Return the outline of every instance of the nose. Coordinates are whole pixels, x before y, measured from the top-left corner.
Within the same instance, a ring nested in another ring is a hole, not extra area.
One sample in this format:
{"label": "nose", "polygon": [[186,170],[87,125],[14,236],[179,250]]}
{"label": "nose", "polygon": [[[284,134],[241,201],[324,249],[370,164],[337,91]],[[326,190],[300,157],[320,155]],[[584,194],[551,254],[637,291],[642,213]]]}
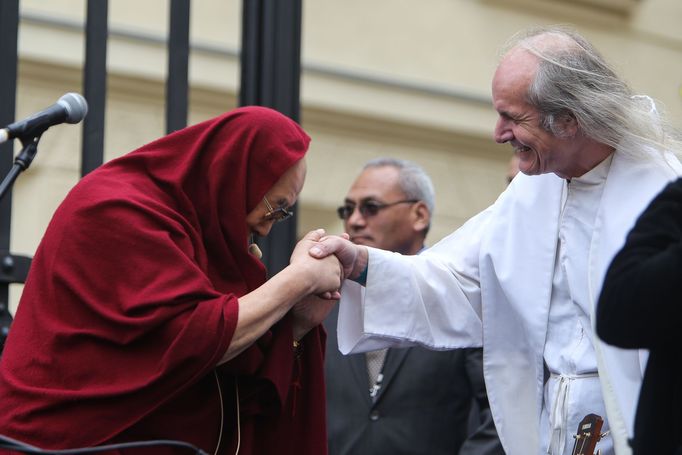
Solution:
{"label": "nose", "polygon": [[275,222],[274,220],[267,220],[258,224],[254,229],[258,235],[258,236],[262,237],[266,237],[270,232]]}
{"label": "nose", "polygon": [[505,117],[500,116],[497,121],[494,132],[494,140],[498,143],[504,143],[508,142],[513,139],[513,132],[511,128],[511,124],[510,120],[503,118]]}
{"label": "nose", "polygon": [[345,229],[350,232],[352,230],[358,230],[366,225],[366,221],[364,217],[361,213],[357,205],[353,210],[349,217],[345,222]]}

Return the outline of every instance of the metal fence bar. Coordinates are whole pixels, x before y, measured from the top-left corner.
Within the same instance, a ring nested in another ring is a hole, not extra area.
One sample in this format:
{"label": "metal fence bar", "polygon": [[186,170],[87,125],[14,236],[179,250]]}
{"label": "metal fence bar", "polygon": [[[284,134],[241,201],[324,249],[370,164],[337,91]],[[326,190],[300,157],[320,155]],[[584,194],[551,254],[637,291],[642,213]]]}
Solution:
{"label": "metal fence bar", "polygon": [[168,43],[168,75],[166,83],[166,132],[169,133],[187,127],[188,109],[188,77],[189,55],[190,7],[190,0],[171,0],[169,36]]}
{"label": "metal fence bar", "polygon": [[106,66],[107,56],[108,21],[108,0],[87,0],[87,15],[85,39],[84,86],[84,95],[89,105],[88,114],[84,121],[82,133],[82,144],[81,177],[100,166],[104,161],[104,144],[105,116],[107,85],[107,70]]}
{"label": "metal fence bar", "polygon": [[[240,105],[258,105],[270,107],[299,122],[300,113],[300,89],[302,0],[243,0]],[[291,252],[297,240],[296,229],[297,219],[295,215],[288,221],[276,224],[267,238],[259,239],[258,243],[264,254],[263,258],[269,273],[274,274],[288,265]]]}
{"label": "metal fence bar", "polygon": [[[0,42],[0,103],[0,128],[15,121],[17,74],[17,54],[19,7],[19,0],[2,0],[0,4],[0,28],[2,35]],[[13,282],[14,262],[9,252],[10,246],[11,212],[11,199],[12,193],[11,188],[0,202],[0,353],[3,347],[11,322],[8,305],[9,297],[9,284]],[[12,140],[0,145],[0,179],[4,179],[12,167],[14,150]]]}

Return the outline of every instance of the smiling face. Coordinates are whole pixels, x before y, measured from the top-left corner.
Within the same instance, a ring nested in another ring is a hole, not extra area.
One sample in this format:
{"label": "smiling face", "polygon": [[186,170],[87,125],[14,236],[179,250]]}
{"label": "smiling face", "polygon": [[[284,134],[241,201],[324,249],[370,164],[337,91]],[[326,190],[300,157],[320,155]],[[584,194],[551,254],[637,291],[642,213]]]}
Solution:
{"label": "smiling face", "polygon": [[[289,208],[295,203],[304,183],[306,171],[306,164],[303,158],[286,171],[266,194],[265,197],[274,210],[279,207]],[[272,219],[266,219],[265,215],[270,211],[262,199],[252,211],[247,214],[246,220],[250,233],[258,235],[262,237],[267,236],[276,220]]]}
{"label": "smiling face", "polygon": [[553,172],[561,177],[568,178],[572,177],[576,151],[581,146],[574,136],[577,130],[574,119],[567,117],[565,125],[561,125],[566,133],[565,137],[558,137],[541,126],[539,111],[529,104],[526,97],[527,91],[538,66],[538,58],[523,49],[516,49],[509,52],[503,59],[497,69],[492,83],[493,105],[499,116],[494,133],[494,140],[499,143],[509,143],[514,149],[514,153],[519,157],[519,170],[525,174],[536,175]]}
{"label": "smiling face", "polygon": [[422,248],[424,240],[424,229],[428,226],[430,217],[425,203],[421,201],[401,203],[389,206],[379,210],[376,214],[364,216],[360,213],[359,206],[364,202],[371,201],[381,205],[403,201],[407,199],[399,184],[399,170],[393,166],[367,167],[358,177],[349,190],[344,203],[356,207],[344,223],[345,230],[350,236],[350,240],[354,243],[406,254],[415,254]]}

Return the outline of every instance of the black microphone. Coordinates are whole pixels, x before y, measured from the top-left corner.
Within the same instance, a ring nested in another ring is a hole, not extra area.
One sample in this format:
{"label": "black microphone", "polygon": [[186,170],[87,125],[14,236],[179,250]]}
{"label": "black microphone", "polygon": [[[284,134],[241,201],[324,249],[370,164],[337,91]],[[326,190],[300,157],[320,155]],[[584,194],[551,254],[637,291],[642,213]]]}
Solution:
{"label": "black microphone", "polygon": [[71,92],[64,95],[53,105],[23,120],[11,124],[0,130],[0,143],[16,138],[23,139],[32,139],[40,135],[51,126],[63,123],[77,124],[84,119],[88,111],[88,106],[86,101],[80,94]]}

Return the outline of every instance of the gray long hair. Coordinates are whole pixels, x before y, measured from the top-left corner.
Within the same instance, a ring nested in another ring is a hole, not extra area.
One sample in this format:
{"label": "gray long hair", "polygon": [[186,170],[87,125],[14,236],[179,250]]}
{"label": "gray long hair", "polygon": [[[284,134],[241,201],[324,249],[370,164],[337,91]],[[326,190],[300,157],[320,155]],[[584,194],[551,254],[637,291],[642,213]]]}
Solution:
{"label": "gray long hair", "polygon": [[[426,205],[432,217],[435,209],[435,193],[433,184],[431,179],[424,169],[415,163],[408,160],[386,157],[371,159],[364,165],[363,169],[383,167],[387,166],[396,168],[399,172],[399,185],[404,194],[407,199],[413,199],[423,201]],[[429,225],[424,233],[428,232]]]}
{"label": "gray long hair", "polygon": [[682,150],[681,134],[669,125],[658,112],[652,99],[647,96],[636,96],[624,81],[620,79],[593,45],[575,31],[564,27],[556,26],[544,28],[534,28],[516,35],[505,49],[523,48],[539,58],[538,70],[528,89],[527,101],[539,111],[541,126],[556,136],[565,136],[561,120],[569,116],[575,118],[582,134],[597,141],[634,156],[644,156],[646,149],[652,148],[659,151],[669,150],[679,154]]}

